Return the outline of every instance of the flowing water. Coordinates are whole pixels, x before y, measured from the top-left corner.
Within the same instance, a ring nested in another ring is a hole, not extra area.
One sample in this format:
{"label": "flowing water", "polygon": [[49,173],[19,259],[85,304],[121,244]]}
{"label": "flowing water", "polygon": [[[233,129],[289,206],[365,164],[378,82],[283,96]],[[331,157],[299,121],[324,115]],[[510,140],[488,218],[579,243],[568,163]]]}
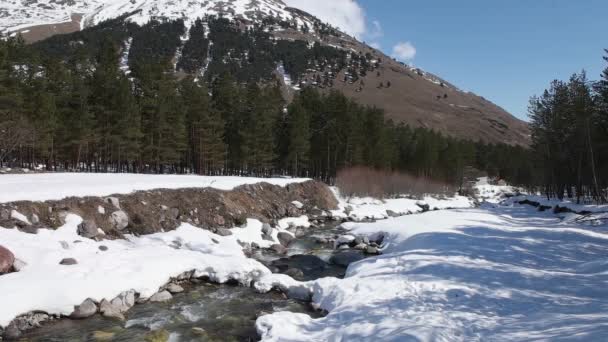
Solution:
{"label": "flowing water", "polygon": [[[273,312],[288,311],[308,314],[314,317],[320,317],[319,313],[313,310],[309,303],[289,299],[282,294],[274,292],[261,294],[250,288],[227,285],[201,284],[187,287],[185,293],[177,294],[169,303],[147,303],[135,306],[127,314],[126,322],[103,318],[98,315],[85,320],[77,321],[66,319],[47,324],[24,336],[27,341],[63,342],[98,341],[143,341],[150,340],[150,333],[155,332],[164,336],[156,341],[176,341],[254,341],[258,339],[254,323],[259,316]],[[287,256],[279,256],[269,251],[258,251],[253,257],[265,264],[274,272],[287,273],[300,280],[311,280],[329,276],[343,277],[347,267],[329,263],[330,258],[335,252],[331,239],[342,232],[336,226],[326,226],[321,228],[310,229],[306,235],[294,241],[288,250]]]}

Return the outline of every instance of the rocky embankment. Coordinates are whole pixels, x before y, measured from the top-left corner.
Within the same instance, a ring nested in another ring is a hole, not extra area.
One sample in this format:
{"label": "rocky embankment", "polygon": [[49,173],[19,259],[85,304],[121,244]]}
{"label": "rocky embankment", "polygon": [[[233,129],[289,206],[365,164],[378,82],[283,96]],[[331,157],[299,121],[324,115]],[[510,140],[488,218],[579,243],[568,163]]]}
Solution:
{"label": "rocky embankment", "polygon": [[336,209],[338,202],[331,190],[324,184],[316,181],[310,181],[302,183],[293,183],[284,187],[263,183],[241,186],[229,191],[218,190],[214,188],[141,191],[126,195],[118,195],[103,197],[68,198],[63,200],[39,202],[24,201],[0,204],[0,227],[15,228],[32,233],[38,229],[57,228],[63,225],[68,214],[76,214],[84,219],[79,231],[83,237],[100,239],[109,238],[120,238],[125,234],[143,235],[174,230],[183,222],[214,231],[243,225],[248,217],[272,224],[283,217],[295,217],[306,214],[310,216],[320,216],[324,211]]}
{"label": "rocky embankment", "polygon": [[[280,218],[305,216],[322,219],[331,211],[338,208],[338,201],[331,190],[324,183],[309,181],[281,186],[264,183],[245,185],[226,191],[211,188],[140,191],[129,194],[100,197],[69,198],[60,200],[39,202],[23,201],[0,204],[0,227],[17,229],[25,234],[46,230],[53,230],[68,224],[75,214],[83,219],[78,226],[78,236],[99,241],[108,240],[121,240],[125,235],[144,236],[157,233],[173,231],[185,222],[222,236],[232,235],[232,229],[246,224],[248,219],[256,219],[268,226],[277,226]],[[205,280],[205,276],[196,275],[193,270],[174,278],[151,297],[140,298],[140,294],[132,290],[124,292],[112,299],[99,301],[90,298],[76,306],[69,317],[75,319],[86,318],[98,313],[111,318],[124,319],[123,314],[139,301],[161,302],[171,299],[171,294],[182,291],[180,284]],[[22,332],[39,326],[43,322],[62,317],[41,311],[32,311],[15,318],[9,325],[0,330],[0,338],[13,339],[18,338]],[[8,249],[0,246],[0,274],[18,271],[22,262]],[[60,265],[73,265],[79,262],[74,259],[62,259]],[[61,241],[64,250],[76,248],[67,242]],[[106,245],[99,245],[100,253],[108,253]],[[282,243],[283,236],[279,234],[278,239]],[[73,244],[81,241],[75,240]]]}

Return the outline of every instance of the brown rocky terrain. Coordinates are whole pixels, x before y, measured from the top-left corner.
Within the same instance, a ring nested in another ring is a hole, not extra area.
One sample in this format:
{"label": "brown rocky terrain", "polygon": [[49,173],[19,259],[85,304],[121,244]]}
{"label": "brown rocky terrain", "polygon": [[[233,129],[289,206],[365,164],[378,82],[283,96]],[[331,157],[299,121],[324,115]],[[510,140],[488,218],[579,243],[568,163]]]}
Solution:
{"label": "brown rocky terrain", "polygon": [[[66,215],[72,213],[81,216],[84,221],[79,230],[80,235],[91,238],[118,238],[127,233],[141,235],[176,229],[183,222],[214,231],[224,228],[230,228],[244,224],[247,218],[254,218],[267,223],[273,223],[280,218],[304,215],[320,215],[323,210],[337,209],[337,199],[325,184],[315,181],[309,181],[304,183],[295,183],[282,187],[264,183],[240,186],[231,191],[223,191],[209,188],[199,189],[192,189],[141,191],[126,195],[119,195],[104,197],[69,198],[57,201],[37,202],[26,201],[0,204],[0,227],[15,227],[26,232],[33,232],[42,228],[57,228],[64,224]],[[14,217],[13,212],[18,212],[28,218],[29,224]],[[300,208],[291,202],[298,201],[304,205]]]}

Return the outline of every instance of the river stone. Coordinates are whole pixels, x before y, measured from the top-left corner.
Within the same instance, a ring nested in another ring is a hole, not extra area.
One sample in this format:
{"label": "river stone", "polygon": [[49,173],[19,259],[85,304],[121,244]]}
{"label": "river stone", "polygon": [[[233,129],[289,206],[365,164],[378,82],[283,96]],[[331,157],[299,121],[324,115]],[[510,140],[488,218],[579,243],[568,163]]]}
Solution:
{"label": "river stone", "polygon": [[108,197],[104,200],[106,200],[106,202],[114,206],[115,208],[120,210],[121,209],[120,204],[120,202],[118,198],[114,197]]}
{"label": "river stone", "polygon": [[124,211],[120,210],[114,212],[110,215],[109,220],[113,228],[117,230],[121,231],[128,227],[129,223],[129,217]]}
{"label": "river stone", "polygon": [[275,244],[271,246],[270,249],[279,254],[286,254],[287,252],[287,250],[283,245],[279,244]]}
{"label": "river stone", "polygon": [[341,251],[343,252],[338,252],[331,256],[330,263],[337,265],[346,267],[352,263],[364,259],[364,255],[357,251]]}
{"label": "river stone", "polygon": [[264,223],[262,227],[262,233],[265,235],[270,235],[273,229],[272,228],[269,223]]}
{"label": "river stone", "polygon": [[83,222],[78,225],[78,229],[77,232],[80,236],[91,239],[97,236],[98,234],[98,228],[94,220],[84,220]]}
{"label": "river stone", "polygon": [[15,257],[14,257],[13,253],[6,248],[0,245],[0,274],[3,274],[11,271],[12,268],[15,261]]}
{"label": "river stone", "polygon": [[170,283],[166,288],[166,290],[173,294],[184,292],[184,291],[183,287],[179,285],[174,283]]}
{"label": "river stone", "polygon": [[126,319],[124,316],[121,312],[119,308],[114,305],[110,302],[105,299],[103,299],[100,304],[99,309],[99,310],[104,317],[117,319],[122,321]]}
{"label": "river stone", "polygon": [[79,263],[73,258],[64,258],[58,263],[61,265],[75,265]]}
{"label": "river stone", "polygon": [[109,248],[108,247],[104,245],[101,245],[97,248],[101,251],[107,251]]}
{"label": "river stone", "polygon": [[231,236],[233,234],[231,230],[224,228],[219,228],[216,230],[216,234],[220,236]]}
{"label": "river stone", "polygon": [[376,255],[380,254],[380,252],[378,248],[376,247],[370,246],[365,249],[365,253],[371,255]]}
{"label": "river stone", "polygon": [[91,338],[96,341],[111,341],[114,339],[115,333],[111,332],[99,331],[95,331],[91,334]]}
{"label": "river stone", "polygon": [[354,248],[354,249],[359,250],[366,250],[368,247],[369,246],[364,243],[361,243],[357,245]]}
{"label": "river stone", "polygon": [[172,298],[172,296],[170,292],[165,290],[166,291],[162,291],[155,294],[148,300],[151,302],[166,302],[171,300]]}
{"label": "river stone", "polygon": [[30,220],[32,224],[36,224],[40,223],[40,220],[38,215],[34,213],[31,216]]}
{"label": "river stone", "polygon": [[131,290],[132,291],[127,291],[122,293],[115,298],[110,302],[111,305],[116,308],[119,312],[123,313],[127,311],[135,305],[135,291]]}
{"label": "river stone", "polygon": [[83,303],[78,306],[74,306],[74,311],[70,316],[71,318],[76,319],[82,319],[90,317],[96,314],[98,309],[97,305],[96,304],[93,300],[89,298],[90,299],[86,299]]}
{"label": "river stone", "polygon": [[291,268],[286,271],[285,272],[284,274],[289,276],[297,280],[302,280],[304,277],[304,273],[302,270],[295,268]]}
{"label": "river stone", "polygon": [[16,340],[21,336],[22,332],[35,328],[40,327],[41,323],[46,322],[49,318],[48,314],[38,312],[40,313],[31,313],[18,317],[14,319],[10,323],[6,328],[4,332],[3,337],[9,340]]}
{"label": "river stone", "polygon": [[169,339],[170,333],[166,330],[163,329],[161,330],[152,331],[146,334],[144,338],[144,341],[149,342],[167,342]]}
{"label": "river stone", "polygon": [[282,246],[288,247],[294,239],[294,236],[288,233],[284,232],[279,232],[277,236],[278,239]]}

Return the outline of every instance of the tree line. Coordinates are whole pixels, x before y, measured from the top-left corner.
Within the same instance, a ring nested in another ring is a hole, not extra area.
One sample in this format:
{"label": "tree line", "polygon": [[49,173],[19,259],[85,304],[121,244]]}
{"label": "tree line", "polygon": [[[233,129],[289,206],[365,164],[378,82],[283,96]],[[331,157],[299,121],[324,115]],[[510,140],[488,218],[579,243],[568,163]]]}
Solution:
{"label": "tree line", "polygon": [[[533,97],[530,102],[529,110],[532,132],[532,146],[536,178],[531,181],[540,188],[548,198],[572,198],[578,201],[587,201],[606,202],[608,183],[608,68],[606,68],[597,82],[590,81],[584,71],[571,76],[568,81],[554,80],[549,87],[542,95]],[[603,59],[608,62],[608,56]]]}
{"label": "tree line", "polygon": [[278,82],[243,82],[227,71],[209,81],[188,76],[177,78],[171,60],[138,64],[137,78],[129,78],[119,67],[120,50],[116,44],[107,39],[94,59],[76,53],[68,60],[49,58],[38,60],[30,56],[29,48],[17,38],[0,41],[0,165],[51,170],[95,172],[193,173],[215,175],[288,175],[312,177],[332,182],[338,170],[358,166],[406,172],[459,185],[465,180],[469,169],[485,170],[500,177],[516,179],[527,176],[520,165],[528,161],[524,148],[455,139],[427,129],[415,128],[385,120],[382,109],[362,106],[336,91],[322,93],[314,88],[304,88],[288,106],[284,100]]}

